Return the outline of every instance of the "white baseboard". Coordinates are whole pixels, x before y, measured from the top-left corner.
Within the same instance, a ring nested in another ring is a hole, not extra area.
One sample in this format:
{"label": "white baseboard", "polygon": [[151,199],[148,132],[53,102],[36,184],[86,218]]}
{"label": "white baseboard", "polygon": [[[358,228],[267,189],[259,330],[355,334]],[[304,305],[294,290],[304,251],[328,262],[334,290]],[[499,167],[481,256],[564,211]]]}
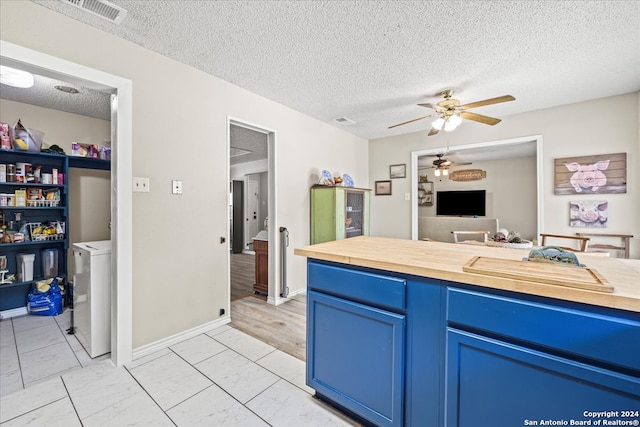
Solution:
{"label": "white baseboard", "polygon": [[28,311],[26,305],[25,307],[21,307],[7,310],[0,311],[0,319],[6,319],[10,318],[24,315],[28,314]]}
{"label": "white baseboard", "polygon": [[229,315],[228,315],[219,319],[182,332],[162,339],[142,346],[137,348],[132,351],[132,360],[135,360],[153,353],[185,340],[196,336],[229,323],[230,323],[231,319]]}
{"label": "white baseboard", "polygon": [[293,297],[300,294],[305,294],[306,292],[306,288],[302,288],[294,291],[290,291],[287,297],[283,298],[281,297],[277,299],[270,296],[268,297],[267,302],[268,304],[275,305],[280,305],[288,301]]}

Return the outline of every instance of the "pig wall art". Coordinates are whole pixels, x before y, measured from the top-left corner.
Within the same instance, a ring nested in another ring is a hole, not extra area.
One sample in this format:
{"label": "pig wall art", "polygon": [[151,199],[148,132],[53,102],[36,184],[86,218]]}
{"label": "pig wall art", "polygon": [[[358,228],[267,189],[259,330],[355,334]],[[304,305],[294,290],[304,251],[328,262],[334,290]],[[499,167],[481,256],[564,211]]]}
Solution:
{"label": "pig wall art", "polygon": [[559,195],[584,194],[626,193],[626,153],[617,153],[619,154],[599,155],[555,159],[554,164],[554,194]]}
{"label": "pig wall art", "polygon": [[574,202],[570,202],[570,227],[607,228],[608,212],[608,201],[576,201]]}

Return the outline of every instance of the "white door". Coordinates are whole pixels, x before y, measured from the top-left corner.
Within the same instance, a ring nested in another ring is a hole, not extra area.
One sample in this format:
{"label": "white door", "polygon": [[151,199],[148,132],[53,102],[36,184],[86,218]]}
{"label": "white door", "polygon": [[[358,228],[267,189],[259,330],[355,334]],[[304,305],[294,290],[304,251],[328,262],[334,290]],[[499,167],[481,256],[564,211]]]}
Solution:
{"label": "white door", "polygon": [[246,221],[246,243],[245,247],[249,248],[253,238],[257,235],[259,230],[258,225],[259,192],[259,182],[249,178],[247,185],[247,202],[245,211]]}

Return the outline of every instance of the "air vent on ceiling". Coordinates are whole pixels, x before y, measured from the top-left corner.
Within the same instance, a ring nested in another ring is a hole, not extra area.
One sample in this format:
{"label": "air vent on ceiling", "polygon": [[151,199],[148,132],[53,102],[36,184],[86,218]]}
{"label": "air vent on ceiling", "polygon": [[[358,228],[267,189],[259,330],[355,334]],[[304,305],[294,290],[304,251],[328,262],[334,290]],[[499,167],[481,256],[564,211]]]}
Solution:
{"label": "air vent on ceiling", "polygon": [[333,120],[335,122],[341,125],[346,126],[355,124],[356,122],[348,118],[344,117],[339,117]]}
{"label": "air vent on ceiling", "polygon": [[61,1],[81,9],[92,14],[117,24],[120,24],[127,14],[126,10],[105,0],[59,0]]}

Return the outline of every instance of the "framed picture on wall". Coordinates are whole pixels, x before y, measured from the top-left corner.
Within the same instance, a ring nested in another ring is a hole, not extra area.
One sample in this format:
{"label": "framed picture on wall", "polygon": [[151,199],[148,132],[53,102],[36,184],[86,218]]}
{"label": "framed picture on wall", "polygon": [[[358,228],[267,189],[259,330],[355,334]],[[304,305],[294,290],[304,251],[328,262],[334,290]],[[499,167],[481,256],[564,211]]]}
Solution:
{"label": "framed picture on wall", "polygon": [[406,164],[399,164],[397,165],[390,165],[390,177],[391,179],[400,178],[406,178]]}
{"label": "framed picture on wall", "polygon": [[383,181],[375,181],[375,195],[391,195],[392,193],[391,186],[391,182],[390,180],[387,180]]}

